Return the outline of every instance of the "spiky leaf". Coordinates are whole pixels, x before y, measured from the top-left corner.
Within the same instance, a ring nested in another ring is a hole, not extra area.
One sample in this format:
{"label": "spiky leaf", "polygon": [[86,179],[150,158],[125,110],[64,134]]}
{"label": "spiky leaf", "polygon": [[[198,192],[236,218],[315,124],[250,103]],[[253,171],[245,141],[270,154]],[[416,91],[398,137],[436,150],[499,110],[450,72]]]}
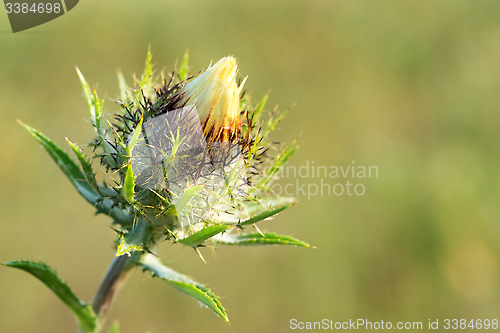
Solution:
{"label": "spiky leaf", "polygon": [[279,196],[281,197],[266,197],[261,200],[253,202],[244,203],[243,207],[246,213],[250,216],[263,209],[270,209],[274,206],[291,205],[296,203],[297,199],[293,197]]}
{"label": "spiky leaf", "polygon": [[144,269],[150,271],[155,276],[159,277],[167,282],[177,289],[189,295],[207,306],[215,313],[227,322],[229,323],[229,320],[224,308],[220,302],[218,297],[214,294],[206,287],[192,280],[188,277],[175,271],[161,263],[156,257],[150,254],[147,254],[142,257],[140,264]]}
{"label": "spiky leaf", "polygon": [[140,245],[133,244],[129,243],[125,237],[121,237],[121,241],[117,248],[117,251],[115,255],[117,257],[121,256],[125,254],[129,254],[133,252],[140,251],[144,251],[142,244]]}
{"label": "spiky leaf", "polygon": [[259,119],[262,112],[263,111],[269,97],[269,93],[266,93],[263,97],[261,101],[260,101],[253,114],[253,118],[252,119],[254,123],[257,123]]}
{"label": "spiky leaf", "polygon": [[151,46],[149,46],[148,49],[148,51],[145,63],[145,67],[144,72],[142,78],[142,82],[141,87],[143,87],[152,77],[152,59]]}
{"label": "spiky leaf", "polygon": [[253,233],[249,234],[245,234],[239,235],[229,234],[219,235],[211,239],[216,243],[228,245],[270,245],[274,244],[279,245],[290,245],[306,247],[311,247],[310,245],[304,242],[289,236],[282,235],[278,235],[274,233]]}
{"label": "spiky leaf", "polygon": [[137,101],[141,95],[141,94],[146,93],[147,95],[147,90],[151,89],[153,78],[152,79],[153,74],[152,63],[152,57],[151,48],[149,45],[148,51],[145,62],[144,72],[143,72],[141,80],[139,83],[140,85],[135,97]]}
{"label": "spiky leaf", "polygon": [[233,226],[230,225],[222,224],[220,225],[215,225],[204,228],[188,237],[178,240],[178,242],[184,245],[189,246],[195,248],[201,245],[205,241],[222,232],[227,230]]}
{"label": "spiky leaf", "polygon": [[266,210],[259,214],[254,216],[247,220],[243,221],[238,224],[242,226],[254,224],[270,217],[277,214],[293,205],[291,204],[287,205],[285,205],[280,207],[274,208],[268,207],[270,208]]}
{"label": "spiky leaf", "polygon": [[175,205],[176,211],[180,214],[185,207],[186,207],[189,202],[203,187],[202,185],[197,185],[185,190],[181,196],[177,201]]}
{"label": "spiky leaf", "polygon": [[179,71],[179,77],[180,81],[184,81],[187,77],[188,73],[188,69],[189,53],[187,49],[183,57],[183,58]]}
{"label": "spiky leaf", "polygon": [[148,223],[142,219],[139,220],[134,226],[132,230],[124,236],[121,236],[121,241],[117,248],[116,257],[133,252],[138,251],[146,251],[146,245],[149,235],[149,229]]}
{"label": "spiky leaf", "polygon": [[125,79],[122,73],[119,71],[117,74],[119,84],[120,94],[120,100],[125,104],[132,102],[131,91],[131,90],[127,84]]}
{"label": "spiky leaf", "polygon": [[268,133],[274,131],[276,127],[284,118],[287,114],[291,108],[291,107],[288,109],[282,112],[278,111],[277,107],[277,105],[271,114],[271,116],[268,120],[266,125],[263,130],[264,133]]}
{"label": "spiky leaf", "polygon": [[261,186],[267,186],[271,184],[274,179],[274,177],[281,168],[294,154],[297,151],[298,147],[297,143],[298,139],[294,139],[275,159],[270,169],[260,183]]}
{"label": "spiky leaf", "polygon": [[132,204],[134,201],[134,195],[135,179],[132,166],[131,163],[128,163],[127,169],[124,181],[123,192],[124,197],[127,201],[128,202]]}
{"label": "spiky leaf", "polygon": [[84,94],[86,100],[89,108],[91,123],[95,127],[96,133],[101,137],[104,133],[102,125],[102,103],[99,99],[94,89],[93,93],[84,77],[78,68],[76,68],[82,87]]}
{"label": "spiky leaf", "polygon": [[42,262],[37,263],[30,261],[10,261],[12,262],[3,263],[3,265],[20,269],[25,271],[36,277],[57,295],[69,308],[72,311],[80,325],[86,332],[94,332],[97,326],[95,313],[90,305],[81,301],[65,283],[58,277],[57,273],[44,263]]}
{"label": "spiky leaf", "polygon": [[81,196],[85,198],[90,204],[95,205],[98,201],[100,196],[99,195],[86,180],[82,171],[74,161],[63,150],[47,137],[35,129],[19,121],[19,122],[42,146],[49,154],[59,167],[69,179]]}
{"label": "spiky leaf", "polygon": [[124,189],[124,196],[126,200],[130,203],[134,203],[134,197],[135,177],[133,172],[132,163],[132,151],[139,141],[139,137],[141,133],[142,129],[143,118],[141,118],[140,122],[134,130],[126,148],[126,152],[130,159],[129,160],[125,177],[123,191]]}
{"label": "spiky leaf", "polygon": [[142,116],[137,126],[134,130],[131,137],[129,142],[128,143],[126,151],[127,155],[132,156],[132,152],[134,148],[137,144],[139,142],[139,138],[142,131],[143,118]]}
{"label": "spiky leaf", "polygon": [[78,159],[83,170],[83,171],[85,178],[90,186],[98,193],[100,192],[99,189],[92,167],[91,162],[87,160],[82,151],[78,146],[70,141],[66,138],[67,141],[70,146]]}

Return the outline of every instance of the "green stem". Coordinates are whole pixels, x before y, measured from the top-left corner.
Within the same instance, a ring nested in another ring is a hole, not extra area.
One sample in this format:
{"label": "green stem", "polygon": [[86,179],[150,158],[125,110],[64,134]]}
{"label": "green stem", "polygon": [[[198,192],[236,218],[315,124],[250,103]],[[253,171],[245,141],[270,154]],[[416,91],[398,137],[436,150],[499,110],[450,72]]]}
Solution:
{"label": "green stem", "polygon": [[[100,319],[100,327],[105,321],[108,313],[111,308],[118,293],[135,266],[135,262],[140,259],[143,253],[135,252],[132,256],[126,255],[115,257],[109,267],[107,272],[104,277],[99,288],[96,293],[92,305],[95,313]],[[79,333],[84,331],[80,328]]]}
{"label": "green stem", "polygon": [[[141,258],[145,253],[141,251],[137,251],[130,254],[125,254],[114,258],[109,267],[100,286],[95,295],[92,304],[93,309],[96,315],[99,319],[99,324],[96,331],[99,332],[106,319],[108,313],[111,308],[116,297],[129,275],[136,266],[136,263],[140,262]],[[144,219],[140,219],[128,236],[133,244],[155,244],[157,240],[164,235],[158,232],[152,240],[151,235],[155,228],[147,223]],[[175,221],[174,216],[170,216],[165,217],[163,223]],[[164,224],[158,222],[157,228],[163,231]],[[78,333],[88,333],[80,327]]]}

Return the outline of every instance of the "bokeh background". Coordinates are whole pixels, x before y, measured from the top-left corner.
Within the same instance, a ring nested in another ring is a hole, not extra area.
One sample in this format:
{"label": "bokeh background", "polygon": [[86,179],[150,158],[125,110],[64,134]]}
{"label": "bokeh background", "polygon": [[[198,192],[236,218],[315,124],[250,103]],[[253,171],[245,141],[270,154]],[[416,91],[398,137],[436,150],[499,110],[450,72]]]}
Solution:
{"label": "bokeh background", "polygon": [[[116,72],[119,68],[130,81],[133,73],[140,73],[149,43],[157,70],[170,70],[189,48],[191,69],[196,72],[229,53],[237,57],[242,75],[250,75],[247,83],[256,100],[271,88],[270,107],[278,103],[282,109],[297,103],[273,138],[286,142],[301,134],[302,147],[290,163],[298,167],[310,163],[327,166],[378,166],[380,177],[362,180],[367,192],[362,196],[298,196],[299,203],[272,221],[263,222],[263,228],[294,236],[310,243],[317,249],[285,247],[220,248],[214,255],[205,250],[206,266],[190,248],[162,245],[160,255],[170,266],[203,282],[220,295],[231,320],[231,326],[160,280],[148,279],[137,270],[119,295],[108,323],[119,318],[122,332],[287,332],[292,317],[302,321],[365,319],[373,321],[423,321],[450,318],[479,319],[498,318],[500,311],[500,2],[475,0],[363,1],[280,0],[276,1],[83,1],[71,12],[52,22],[12,35],[6,14],[0,12],[0,261],[42,258],[59,272],[81,298],[90,300],[114,254],[108,217],[93,215],[93,208],[83,201],[43,149],[15,122],[18,118],[39,129],[66,148],[65,136],[83,145],[93,135],[74,66],[78,66],[100,95],[109,97],[105,104],[109,116],[118,109],[111,100],[118,95]],[[77,330],[69,311],[45,286],[24,272],[0,266],[0,332],[69,332]],[[346,180],[325,179],[330,185]],[[320,184],[319,177],[303,181]]]}

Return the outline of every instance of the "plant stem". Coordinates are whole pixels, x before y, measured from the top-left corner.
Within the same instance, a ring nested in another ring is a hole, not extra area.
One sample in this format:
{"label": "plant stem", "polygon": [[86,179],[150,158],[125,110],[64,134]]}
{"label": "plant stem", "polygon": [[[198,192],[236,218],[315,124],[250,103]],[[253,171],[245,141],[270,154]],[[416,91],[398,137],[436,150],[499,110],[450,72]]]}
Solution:
{"label": "plant stem", "polygon": [[130,274],[135,265],[135,260],[143,254],[135,252],[133,256],[125,255],[115,257],[111,263],[105,276],[94,298],[92,305],[95,314],[100,317],[100,324],[104,323],[107,315],[119,291]]}

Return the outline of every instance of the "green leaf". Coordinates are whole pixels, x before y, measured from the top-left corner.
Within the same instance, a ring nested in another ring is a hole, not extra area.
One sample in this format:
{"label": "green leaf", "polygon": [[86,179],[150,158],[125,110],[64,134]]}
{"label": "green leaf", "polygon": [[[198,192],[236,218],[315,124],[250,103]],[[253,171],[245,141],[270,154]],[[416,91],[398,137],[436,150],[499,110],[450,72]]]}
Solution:
{"label": "green leaf", "polygon": [[141,95],[145,94],[147,96],[155,91],[152,87],[153,83],[153,76],[152,78],[153,73],[152,64],[151,60],[152,60],[151,46],[149,45],[147,54],[145,62],[144,71],[142,75],[141,80],[138,82],[134,76],[134,87],[138,86],[135,95],[134,100],[134,104],[137,104],[139,102]]}
{"label": "green leaf", "polygon": [[147,54],[145,62],[145,66],[144,71],[142,77],[140,88],[136,96],[137,98],[141,93],[141,89],[143,89],[147,84],[149,82],[152,80],[152,72],[153,74],[152,67],[152,59],[151,46],[149,45]]}
{"label": "green leaf", "polygon": [[124,181],[124,185],[123,189],[124,197],[130,204],[134,203],[134,196],[135,178],[133,173],[133,169],[130,161],[128,164],[126,173]]}
{"label": "green leaf", "polygon": [[121,256],[125,254],[129,254],[133,252],[139,251],[143,251],[145,250],[143,246],[142,245],[130,244],[125,237],[121,237],[121,241],[117,248],[117,251],[115,255],[117,257]]}
{"label": "green leaf", "polygon": [[266,125],[263,131],[266,135],[270,132],[272,132],[281,121],[287,115],[289,111],[294,105],[291,106],[291,107],[286,110],[282,112],[278,112],[277,105],[271,114],[271,116],[268,120]]}
{"label": "green leaf", "polygon": [[224,320],[229,323],[229,320],[224,308],[220,302],[218,297],[211,292],[208,288],[192,280],[188,277],[173,270],[163,264],[154,256],[150,254],[147,254],[142,257],[140,264],[144,269],[150,271],[155,276],[159,277],[169,283],[175,288],[187,294],[204,304]]}
{"label": "green leaf", "polygon": [[137,144],[139,141],[139,137],[142,131],[143,117],[141,117],[141,119],[138,124],[136,128],[134,130],[132,134],[132,136],[128,143],[127,148],[127,152],[126,150],[127,155],[131,156],[134,148]]}
{"label": "green leaf", "polygon": [[132,136],[126,148],[126,152],[129,157],[129,161],[127,167],[127,169],[124,181],[124,196],[126,200],[130,203],[134,203],[134,197],[135,177],[133,172],[132,163],[132,151],[139,141],[139,137],[142,131],[143,116],[139,123],[132,133]]}
{"label": "green leaf", "polygon": [[297,143],[298,139],[295,139],[275,158],[273,164],[267,173],[263,178],[259,184],[261,186],[265,186],[271,184],[276,174],[287,161],[294,155],[298,148]]}
{"label": "green leaf", "polygon": [[76,68],[77,73],[79,77],[86,100],[92,117],[95,117],[95,112],[94,101],[92,93],[90,88],[87,82],[82,74],[78,68]]}
{"label": "green leaf", "polygon": [[249,234],[245,234],[239,235],[229,234],[219,235],[211,240],[217,243],[228,245],[270,245],[274,244],[279,245],[290,245],[306,247],[311,247],[310,245],[304,242],[289,236],[282,235],[278,235],[274,233],[253,233]]}
{"label": "green leaf", "polygon": [[[94,206],[96,207],[97,213],[101,213],[107,215],[113,219],[115,223],[119,224],[126,228],[128,228],[132,226],[134,218],[134,214],[127,211],[116,206],[114,201],[106,198]],[[101,190],[102,192],[102,187]]]}
{"label": "green leaf", "polygon": [[252,119],[254,123],[258,122],[259,119],[262,112],[263,111],[269,97],[270,93],[269,92],[265,94],[260,102],[257,107],[256,107],[252,117]]}
{"label": "green leaf", "polygon": [[259,201],[249,202],[244,203],[243,206],[246,213],[250,216],[259,211],[263,209],[271,209],[272,206],[291,205],[296,203],[297,199],[293,197],[279,196],[281,197],[273,197],[265,197]]}
{"label": "green leaf", "polygon": [[99,193],[100,192],[90,161],[88,161],[79,147],[75,144],[70,141],[66,138],[67,141],[70,146],[78,159],[82,167],[85,178],[90,186],[97,192]]}
{"label": "green leaf", "polygon": [[204,228],[188,237],[178,240],[178,242],[184,245],[189,246],[195,248],[199,246],[208,239],[222,232],[228,230],[233,225],[221,224],[219,225],[215,225]]}
{"label": "green leaf", "polygon": [[[102,213],[107,215],[114,219],[118,223],[125,225],[130,224],[134,217],[116,206],[112,200],[108,199],[101,200],[100,196],[86,180],[85,175],[75,162],[70,158],[68,154],[43,134],[35,129],[19,121],[19,122],[42,146],[49,154],[73,185],[82,197],[96,208],[98,213]],[[101,187],[100,191],[106,190],[106,188]]]}
{"label": "green leaf", "polygon": [[271,208],[271,207],[263,212],[245,221],[238,223],[241,225],[251,225],[270,217],[281,212],[282,211],[293,205],[291,204],[272,209]]}
{"label": "green leaf", "polygon": [[178,213],[181,213],[184,208],[186,207],[189,202],[203,187],[202,185],[196,185],[184,191],[182,195],[177,201],[175,205],[175,208]]}
{"label": "green leaf", "polygon": [[225,180],[225,182],[219,194],[219,197],[222,197],[226,192],[227,191],[230,197],[231,196],[232,196],[230,185],[231,183],[235,178],[236,173],[240,170],[241,170],[241,165],[238,161],[228,174],[225,174],[224,182]]}
{"label": "green leaf", "polygon": [[187,77],[188,73],[188,69],[189,53],[187,49],[184,54],[181,66],[179,70],[179,77],[180,81],[184,81]]}
{"label": "green leaf", "polygon": [[130,104],[128,103],[132,102],[131,91],[127,84],[125,79],[122,73],[119,71],[117,74],[118,78],[120,93],[120,97],[121,101],[125,104]]}
{"label": "green leaf", "polygon": [[79,77],[86,100],[89,108],[90,116],[92,125],[95,127],[96,133],[100,136],[104,135],[102,124],[102,108],[103,102],[100,101],[95,90],[92,92],[87,82],[82,74],[78,68],[76,68],[77,73]]}
{"label": "green leaf", "polygon": [[143,80],[142,85],[143,86],[152,76],[152,58],[151,47],[149,44],[148,51],[145,63],[145,67],[142,79]]}
{"label": "green leaf", "polygon": [[148,223],[140,218],[131,231],[124,236],[121,236],[121,241],[117,248],[116,257],[133,252],[138,251],[146,251],[146,244],[150,234]]}
{"label": "green leaf", "polygon": [[48,287],[68,306],[75,316],[81,327],[87,332],[94,332],[97,326],[95,313],[90,305],[81,301],[63,281],[58,277],[57,273],[44,263],[42,262],[37,263],[30,261],[10,261],[12,262],[3,263],[3,265],[20,269],[25,271],[31,274],[37,278]]}
{"label": "green leaf", "polygon": [[119,333],[119,323],[116,319],[111,327],[108,332],[109,333]]}
{"label": "green leaf", "polygon": [[74,161],[69,156],[69,155],[47,137],[35,129],[19,121],[19,122],[42,146],[49,154],[59,167],[69,179],[81,196],[94,206],[97,203],[100,197],[99,195],[86,180],[82,171]]}
{"label": "green leaf", "polygon": [[100,101],[97,95],[97,93],[95,89],[93,90],[93,94],[95,109],[95,119],[91,119],[95,122],[96,133],[101,137],[104,138],[105,134],[105,133],[102,122],[103,121],[102,116],[102,112],[104,100]]}

